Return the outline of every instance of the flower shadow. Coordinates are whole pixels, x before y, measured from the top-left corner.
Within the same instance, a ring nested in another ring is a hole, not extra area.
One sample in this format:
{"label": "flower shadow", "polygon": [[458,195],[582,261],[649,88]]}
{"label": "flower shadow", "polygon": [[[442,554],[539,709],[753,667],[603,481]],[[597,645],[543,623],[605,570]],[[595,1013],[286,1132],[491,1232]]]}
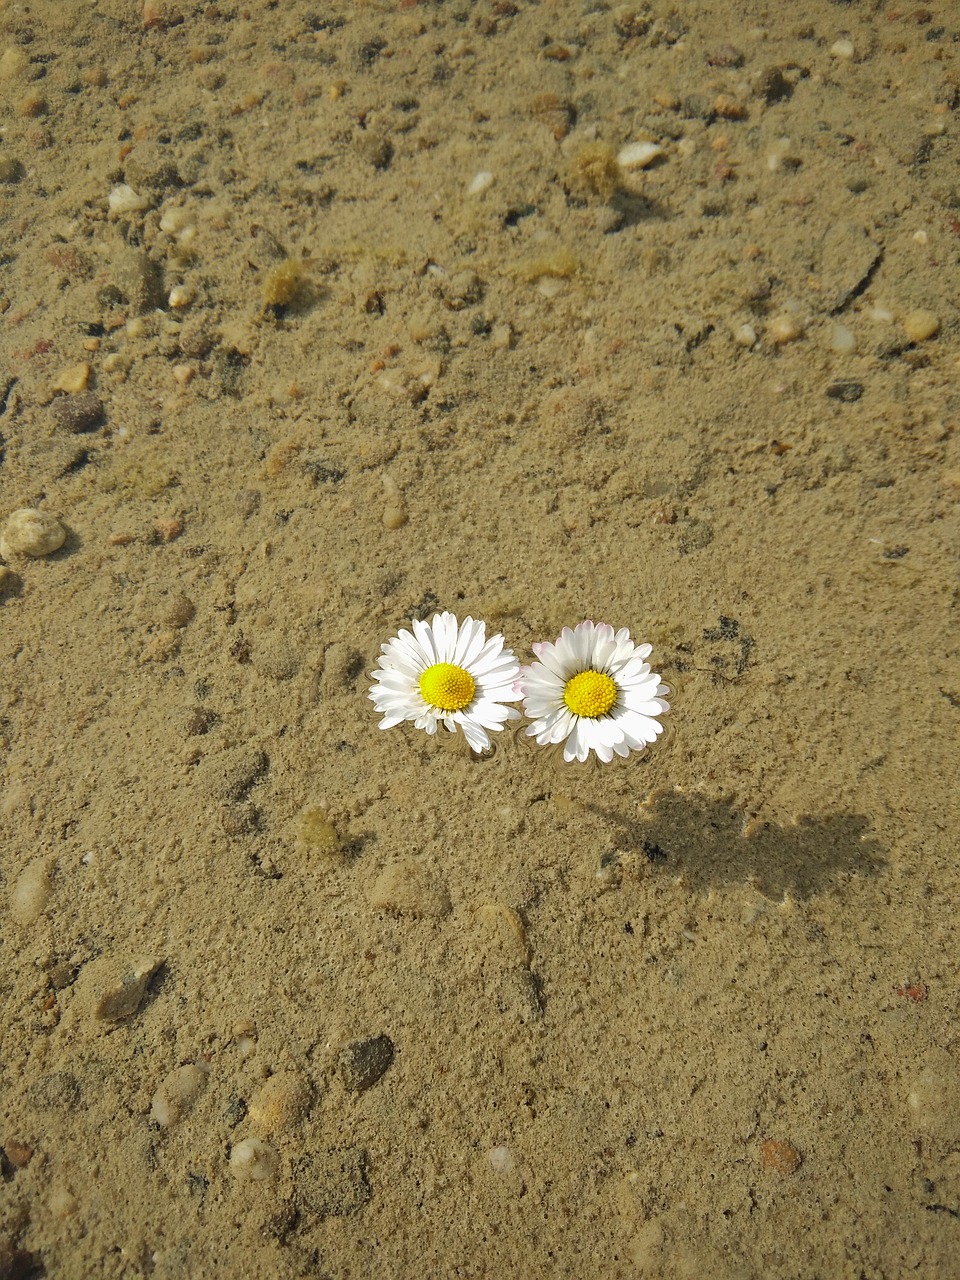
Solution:
{"label": "flower shadow", "polygon": [[877,876],[886,861],[880,844],[869,836],[870,820],[861,814],[804,815],[788,826],[765,823],[745,823],[743,813],[732,802],[673,790],[653,794],[636,817],[608,809],[589,806],[619,831],[624,851],[649,862],[649,872],[680,878],[697,892],[705,893],[718,884],[749,882],[768,899],[807,898],[853,875]]}

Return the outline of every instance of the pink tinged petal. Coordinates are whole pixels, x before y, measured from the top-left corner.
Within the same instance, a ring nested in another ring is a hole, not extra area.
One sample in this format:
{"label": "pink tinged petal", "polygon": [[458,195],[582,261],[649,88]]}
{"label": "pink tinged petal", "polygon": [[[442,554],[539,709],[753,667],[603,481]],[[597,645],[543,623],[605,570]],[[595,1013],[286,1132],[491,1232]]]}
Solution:
{"label": "pink tinged petal", "polygon": [[551,674],[557,679],[562,681],[567,678],[574,660],[572,653],[567,653],[567,646],[562,645],[562,641],[558,641],[556,645],[547,643],[541,645],[538,652],[540,662],[532,665],[534,670],[538,666],[546,672]]}

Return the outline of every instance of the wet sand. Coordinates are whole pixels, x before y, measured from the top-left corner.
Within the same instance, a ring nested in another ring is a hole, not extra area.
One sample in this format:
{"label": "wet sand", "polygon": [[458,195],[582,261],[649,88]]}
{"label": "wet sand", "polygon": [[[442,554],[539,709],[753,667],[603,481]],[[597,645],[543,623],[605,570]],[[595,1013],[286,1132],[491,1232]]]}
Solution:
{"label": "wet sand", "polygon": [[[960,1276],[960,1063],[957,830],[960,189],[960,21],[955,6],[705,4],[189,2],[182,0],[67,0],[0,7],[0,524],[8,529],[0,608],[0,994],[0,1276],[9,1277],[936,1277]],[[479,760],[406,726],[380,733],[367,690],[380,645],[402,626],[442,609],[485,619],[520,655],[586,617],[629,628],[673,690],[669,735],[630,763],[576,767],[509,731]],[[38,509],[65,534],[58,551],[25,555],[11,513]]]}

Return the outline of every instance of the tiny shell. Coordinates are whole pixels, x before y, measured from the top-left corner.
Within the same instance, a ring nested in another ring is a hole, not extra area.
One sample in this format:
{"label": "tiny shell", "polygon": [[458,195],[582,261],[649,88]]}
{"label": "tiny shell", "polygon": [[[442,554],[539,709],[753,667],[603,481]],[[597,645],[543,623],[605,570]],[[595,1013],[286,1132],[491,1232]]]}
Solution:
{"label": "tiny shell", "polygon": [[617,156],[617,161],[622,169],[629,170],[646,168],[655,160],[662,157],[666,154],[664,150],[660,145],[647,141],[637,141],[626,145],[620,150]]}
{"label": "tiny shell", "polygon": [[266,1142],[255,1138],[247,1138],[234,1145],[230,1157],[230,1166],[238,1180],[256,1182],[269,1180],[276,1174],[279,1164],[279,1156],[276,1150]]}

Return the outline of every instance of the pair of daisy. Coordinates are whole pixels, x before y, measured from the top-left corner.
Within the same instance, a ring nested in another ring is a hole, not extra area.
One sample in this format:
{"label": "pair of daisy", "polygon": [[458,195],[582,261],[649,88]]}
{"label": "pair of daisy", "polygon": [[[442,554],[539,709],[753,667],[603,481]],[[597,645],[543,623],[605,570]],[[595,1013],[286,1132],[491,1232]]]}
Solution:
{"label": "pair of daisy", "polygon": [[587,621],[563,630],[557,641],[535,643],[532,647],[538,661],[522,668],[500,633],[487,640],[485,623],[468,616],[461,624],[451,612],[436,613],[430,623],[418,620],[383,645],[369,696],[383,718],[379,727],[385,729],[407,721],[433,735],[440,724],[453,733],[459,726],[473,752],[489,749],[491,732],[499,732],[508,721],[521,719],[520,710],[508,704],[521,701],[529,724],[525,732],[542,745],[563,743],[564,761],[585,761],[592,750],[603,763],[641,751],[664,730],[658,718],[669,710],[667,687],[646,661],[653,646],[632,644],[628,630]]}

